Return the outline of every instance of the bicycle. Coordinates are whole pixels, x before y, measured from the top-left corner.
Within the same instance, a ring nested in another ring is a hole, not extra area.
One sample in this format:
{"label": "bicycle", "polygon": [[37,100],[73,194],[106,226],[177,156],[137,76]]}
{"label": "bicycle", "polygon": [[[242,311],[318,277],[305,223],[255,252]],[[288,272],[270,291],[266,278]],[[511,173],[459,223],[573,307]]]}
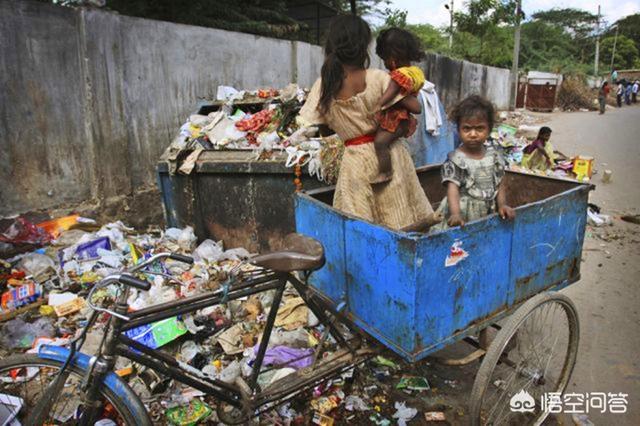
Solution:
{"label": "bicycle", "polygon": [[[317,240],[297,234],[291,234],[285,238],[285,248],[281,251],[259,255],[242,262],[231,271],[229,278],[218,290],[129,312],[127,302],[130,289],[150,290],[150,283],[135,276],[151,265],[166,258],[193,264],[193,258],[173,253],[159,253],[119,274],[110,275],[95,285],[86,298],[93,310],[85,327],[71,342],[68,348],[43,345],[37,354],[20,355],[0,361],[0,403],[21,402],[24,408],[13,413],[23,424],[32,425],[52,424],[72,420],[81,425],[92,425],[101,418],[112,418],[118,424],[151,426],[151,421],[143,403],[127,383],[113,372],[117,357],[123,357],[218,399],[217,412],[219,420],[228,424],[239,424],[330,378],[343,373],[370,358],[375,352],[366,346],[365,341],[342,316],[345,302],[334,308],[311,290],[307,283],[312,272],[322,267],[325,262],[323,246]],[[125,332],[131,329],[266,291],[275,293],[248,382],[240,377],[230,384],[202,372],[161,351],[146,346],[128,337]],[[325,328],[313,355],[312,365],[289,375],[263,389],[258,382],[259,374],[266,372],[262,367],[279,306],[288,282],[292,285]],[[81,352],[88,331],[96,322],[100,314],[107,314],[109,318],[97,353],[92,357]],[[113,309],[94,305],[92,298],[96,290],[117,284],[118,290]],[[322,357],[330,335],[339,348]],[[82,395],[80,407],[69,406],[69,399]],[[39,380],[40,392],[29,398],[29,391],[38,384],[32,379]],[[247,262],[255,266],[250,271],[242,268]]]}

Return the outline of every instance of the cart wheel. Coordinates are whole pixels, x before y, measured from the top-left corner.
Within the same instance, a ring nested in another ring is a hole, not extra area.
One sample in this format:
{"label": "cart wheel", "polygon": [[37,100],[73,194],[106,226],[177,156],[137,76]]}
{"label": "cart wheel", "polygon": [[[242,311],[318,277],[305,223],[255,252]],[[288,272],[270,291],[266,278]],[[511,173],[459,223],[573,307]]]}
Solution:
{"label": "cart wheel", "polygon": [[477,373],[471,395],[470,412],[473,424],[480,425],[541,424],[549,413],[541,408],[543,396],[552,392],[563,393],[567,386],[576,361],[579,338],[579,324],[577,312],[573,303],[567,296],[552,291],[538,295],[525,302],[506,322],[490,346]]}

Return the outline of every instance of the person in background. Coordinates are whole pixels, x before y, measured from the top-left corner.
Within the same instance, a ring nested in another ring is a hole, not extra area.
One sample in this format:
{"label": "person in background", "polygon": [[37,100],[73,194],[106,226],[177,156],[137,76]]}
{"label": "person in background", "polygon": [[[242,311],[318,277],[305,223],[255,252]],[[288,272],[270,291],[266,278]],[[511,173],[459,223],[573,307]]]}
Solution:
{"label": "person in background", "polygon": [[613,84],[615,84],[617,83],[618,75],[617,71],[614,69],[611,74],[611,80]]}
{"label": "person in background", "polygon": [[636,79],[632,87],[632,101],[633,103],[637,103],[637,96],[638,92],[640,89],[640,82],[637,80]]}
{"label": "person in background", "polygon": [[616,93],[616,97],[617,107],[619,107],[619,109],[622,105],[622,99],[624,91],[624,88],[621,82],[618,82],[617,84]]}
{"label": "person in background", "polygon": [[506,187],[503,182],[505,172],[506,162],[499,148],[494,144],[488,141],[491,130],[494,124],[495,109],[491,102],[478,95],[473,95],[464,99],[454,107],[450,114],[451,121],[457,126],[462,145],[449,154],[441,169],[442,182],[447,188],[447,196],[441,203],[436,213],[441,213],[446,220],[432,228],[435,232],[456,226],[463,226],[468,222],[473,221],[497,212],[501,218],[511,220],[515,218],[516,211],[507,204]]}
{"label": "person in background", "polygon": [[624,90],[624,94],[625,104],[627,105],[631,105],[632,85],[630,82],[627,82]]}
{"label": "person in background", "polygon": [[552,169],[555,164],[555,156],[553,148],[549,141],[552,132],[551,128],[544,126],[539,131],[537,138],[530,144],[525,147],[523,151],[523,158],[522,163],[523,167],[533,170],[545,171],[549,169]]}
{"label": "person in background", "polygon": [[600,111],[599,114],[603,114],[605,113],[606,101],[607,98],[610,90],[609,85],[607,81],[604,81],[599,91],[598,95],[598,99]]}

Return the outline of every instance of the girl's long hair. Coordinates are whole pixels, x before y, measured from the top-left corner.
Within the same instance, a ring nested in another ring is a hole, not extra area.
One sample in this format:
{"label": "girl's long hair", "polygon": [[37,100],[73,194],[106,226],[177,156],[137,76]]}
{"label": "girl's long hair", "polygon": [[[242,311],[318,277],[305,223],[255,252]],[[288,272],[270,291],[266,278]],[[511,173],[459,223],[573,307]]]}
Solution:
{"label": "girl's long hair", "polygon": [[325,45],[325,59],[321,71],[321,93],[318,108],[324,114],[341,88],[344,77],[343,65],[349,65],[364,69],[368,68],[370,62],[368,47],[371,40],[371,31],[367,23],[359,17],[351,15],[343,15],[335,18],[329,28]]}

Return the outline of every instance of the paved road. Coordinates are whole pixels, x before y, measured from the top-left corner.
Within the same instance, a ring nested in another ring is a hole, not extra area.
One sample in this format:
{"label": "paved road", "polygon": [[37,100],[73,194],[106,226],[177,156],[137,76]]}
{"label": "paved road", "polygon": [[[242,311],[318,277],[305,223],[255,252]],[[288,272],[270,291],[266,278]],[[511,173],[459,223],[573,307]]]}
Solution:
{"label": "paved road", "polygon": [[[616,219],[612,227],[594,229],[587,233],[584,249],[581,281],[565,290],[577,305],[581,322],[581,340],[577,363],[569,391],[585,393],[599,391],[628,394],[629,410],[625,415],[590,413],[589,417],[595,424],[640,425],[640,226]],[[552,141],[557,149],[567,154],[582,154],[595,156],[598,173],[591,181],[598,186],[589,199],[601,207],[604,213],[618,215],[631,212],[640,213],[640,105],[609,110],[603,115],[592,112],[558,113],[547,123],[553,130]],[[613,181],[609,184],[601,184],[600,179],[605,168],[613,171]],[[598,234],[605,234],[605,240],[598,238]]]}

